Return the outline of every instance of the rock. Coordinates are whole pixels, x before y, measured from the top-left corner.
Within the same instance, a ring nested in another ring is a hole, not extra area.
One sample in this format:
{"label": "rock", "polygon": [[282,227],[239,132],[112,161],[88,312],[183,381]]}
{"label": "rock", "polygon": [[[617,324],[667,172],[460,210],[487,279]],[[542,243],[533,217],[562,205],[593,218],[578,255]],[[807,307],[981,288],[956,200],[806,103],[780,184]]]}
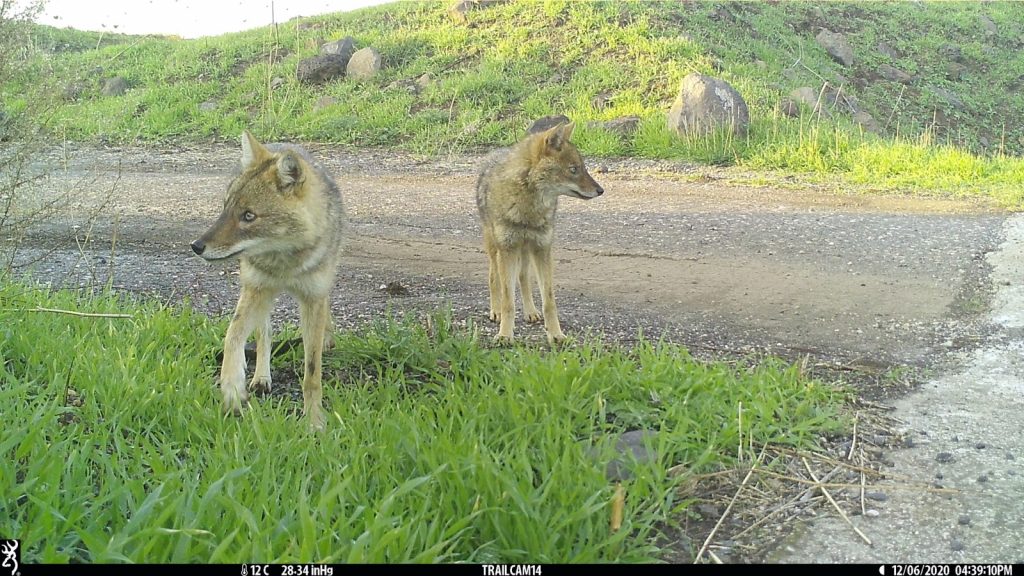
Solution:
{"label": "rock", "polygon": [[448,14],[453,21],[459,24],[465,24],[468,20],[468,13],[474,9],[485,8],[505,2],[507,0],[458,0],[449,7]]}
{"label": "rock", "polygon": [[939,48],[939,54],[948,60],[952,60],[962,62],[963,58],[962,50],[959,46],[951,44],[946,44]]}
{"label": "rock", "polygon": [[878,68],[878,74],[887,80],[907,84],[911,82],[913,77],[905,72],[888,64],[881,64]]}
{"label": "rock", "polygon": [[958,62],[950,62],[946,64],[946,78],[952,81],[960,81],[967,69],[966,66]]}
{"label": "rock", "polygon": [[281,77],[274,77],[270,83],[270,87],[272,90],[276,89],[285,84],[285,79]]}
{"label": "rock", "polygon": [[375,48],[368,47],[359,50],[352,54],[347,66],[346,71],[349,76],[356,79],[368,79],[373,77],[382,68],[382,56]]}
{"label": "rock", "polygon": [[323,96],[314,104],[313,111],[320,111],[336,104],[338,99],[330,96]]}
{"label": "rock", "polygon": [[570,119],[564,115],[549,115],[536,119],[527,130],[527,134],[534,134],[546,131],[556,126],[569,123]]}
{"label": "rock", "polygon": [[344,63],[344,66],[348,64],[349,60],[355,51],[354,39],[350,36],[320,45],[320,55],[335,55],[340,57]]}
{"label": "rock", "polygon": [[[870,114],[862,110],[855,113],[853,117],[854,122],[860,126],[866,131],[876,134],[880,134],[882,131],[881,127],[871,114]],[[912,439],[908,438],[907,441],[907,447],[913,446]]]}
{"label": "rock", "polygon": [[82,82],[71,82],[65,86],[62,95],[64,100],[70,102],[77,101],[85,91],[86,87]]}
{"label": "rock", "polygon": [[639,116],[625,116],[602,122],[589,122],[587,127],[595,127],[602,128],[608,131],[624,137],[632,134],[638,129],[640,120]]}
{"label": "rock", "polygon": [[425,73],[418,78],[417,77],[416,83],[417,87],[421,90],[425,89],[430,86],[434,82],[432,77],[429,73]]}
{"label": "rock", "polygon": [[731,85],[720,79],[692,72],[682,80],[679,93],[667,115],[668,129],[678,135],[705,134],[714,129],[725,128],[737,135],[745,134],[749,124],[749,110],[742,97]]}
{"label": "rock", "polygon": [[[607,463],[605,473],[609,481],[622,481],[633,477],[633,467],[637,464],[647,463],[655,459],[657,455],[646,447],[645,443],[656,444],[657,432],[648,430],[634,430],[619,435],[615,442],[615,450],[618,456]],[[592,456],[598,456],[596,451],[592,447],[589,451]]]}
{"label": "rock", "polygon": [[128,83],[125,78],[118,76],[116,77],[110,78],[105,81],[101,90],[101,94],[104,96],[119,96],[124,94],[128,88]]}
{"label": "rock", "polygon": [[871,492],[866,492],[865,497],[869,499],[881,502],[887,501],[888,498],[886,494],[876,491]]}
{"label": "rock", "polygon": [[800,117],[800,106],[798,102],[789,97],[783,97],[779,103],[779,112],[788,117]]}
{"label": "rock", "polygon": [[468,20],[468,14],[473,8],[475,3],[471,0],[458,0],[450,6],[448,12],[449,16],[455,23],[462,24],[466,23]]}
{"label": "rock", "polygon": [[1008,460],[1015,460],[1015,458],[1014,454],[1010,452],[1006,452],[1005,454],[1005,458]]}
{"label": "rock", "polygon": [[958,519],[958,524],[961,525],[969,525],[971,521],[970,517],[967,515],[960,515]]}
{"label": "rock", "polygon": [[949,452],[939,452],[935,458],[937,462],[942,463],[951,463],[954,459],[953,454]]}
{"label": "rock", "polygon": [[890,58],[890,59],[897,60],[899,57],[898,53],[890,46],[883,42],[882,42],[877,45],[876,49],[879,53],[884,55]]}
{"label": "rock", "polygon": [[297,67],[297,78],[300,83],[311,85],[320,84],[343,77],[346,69],[346,63],[339,54],[324,54],[300,60]]}
{"label": "rock", "polygon": [[805,86],[793,90],[788,96],[793,100],[806,105],[816,114],[820,113],[824,116],[829,116],[828,110],[821,106],[822,102],[819,99],[820,92],[810,87]]}
{"label": "rock", "polygon": [[955,538],[951,542],[950,547],[952,551],[963,551],[966,547],[964,543],[960,540]]}
{"label": "rock", "polygon": [[980,483],[985,483],[989,481],[989,477],[986,475],[982,475],[977,478],[977,482]]}
{"label": "rock", "polygon": [[939,86],[930,86],[932,93],[946,101],[949,106],[959,111],[964,111],[966,108],[962,99],[953,91],[947,88]]}
{"label": "rock", "polygon": [[986,36],[995,36],[998,32],[998,27],[991,18],[986,15],[981,15],[979,18],[979,22],[982,27],[984,31]]}
{"label": "rock", "polygon": [[865,510],[865,516],[870,517],[877,517],[881,514],[878,510],[872,509],[869,509]]}
{"label": "rock", "polygon": [[822,29],[816,37],[816,40],[834,60],[844,66],[850,67],[854,62],[853,52],[851,47],[845,37],[842,33],[834,33],[826,29]]}
{"label": "rock", "polygon": [[206,101],[199,104],[198,108],[200,111],[207,112],[213,111],[217,109],[217,103],[213,101]]}
{"label": "rock", "polygon": [[987,444],[983,442],[978,442],[974,445],[975,449],[982,450],[987,448]]}

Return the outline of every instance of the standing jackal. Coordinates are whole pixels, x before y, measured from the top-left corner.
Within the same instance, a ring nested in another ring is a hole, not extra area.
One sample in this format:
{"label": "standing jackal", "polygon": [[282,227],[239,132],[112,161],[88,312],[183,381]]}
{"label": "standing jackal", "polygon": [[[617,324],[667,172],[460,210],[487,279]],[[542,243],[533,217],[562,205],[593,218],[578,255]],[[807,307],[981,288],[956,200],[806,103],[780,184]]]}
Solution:
{"label": "standing jackal", "polygon": [[574,125],[570,123],[559,125],[542,132],[530,135],[510,149],[495,152],[485,159],[476,187],[476,199],[483,230],[484,247],[489,260],[490,319],[501,323],[495,341],[513,341],[515,306],[515,286],[517,278],[522,298],[524,317],[529,322],[540,321],[541,315],[534,304],[530,284],[531,262],[535,271],[541,293],[544,324],[550,344],[566,339],[559,324],[554,296],[552,246],[558,197],[564,195],[584,199],[594,198],[604,193],[600,185],[590,176],[576,147],[569,141]]}
{"label": "standing jackal", "polygon": [[332,345],[329,297],[335,281],[345,220],[342,198],[332,178],[300,147],[280,144],[262,145],[246,130],[242,137],[242,172],[229,183],[222,213],[210,229],[190,245],[196,254],[209,261],[221,260],[236,256],[240,259],[241,294],[225,339],[220,381],[224,411],[239,414],[247,401],[244,346],[250,332],[256,331],[257,354],[255,371],[250,386],[254,389],[270,390],[271,323],[270,316],[275,297],[282,291],[291,293],[299,302],[304,353],[304,376],[302,385],[305,413],[313,429],[323,428],[321,375],[323,347]]}

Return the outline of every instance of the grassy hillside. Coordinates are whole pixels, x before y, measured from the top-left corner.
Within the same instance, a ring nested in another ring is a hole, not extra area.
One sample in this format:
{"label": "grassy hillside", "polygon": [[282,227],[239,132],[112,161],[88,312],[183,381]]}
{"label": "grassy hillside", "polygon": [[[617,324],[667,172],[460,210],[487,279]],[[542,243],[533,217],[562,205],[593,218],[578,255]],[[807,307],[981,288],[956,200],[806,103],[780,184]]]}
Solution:
{"label": "grassy hillside", "polygon": [[[3,87],[3,106],[15,112],[46,97],[67,99],[69,85],[79,94],[47,117],[55,132],[72,139],[124,142],[234,138],[245,127],[266,138],[314,140],[361,146],[392,146],[432,156],[512,143],[535,117],[561,112],[580,122],[576,139],[590,155],[672,158],[800,172],[841,174],[850,180],[888,187],[913,187],[959,192],[981,188],[1012,205],[1020,202],[1024,169],[1018,157],[1024,148],[1023,95],[1024,10],[1010,2],[963,3],[639,2],[518,1],[472,10],[466,23],[454,23],[446,2],[404,2],[293,21],[236,34],[193,40],[150,37],[122,37],[62,43],[74,51],[31,50],[28,70]],[[738,89],[752,109],[749,136],[682,139],[670,136],[664,118],[683,76],[695,71],[722,77]],[[316,87],[300,85],[295,73],[299,60],[316,54],[321,43],[351,35],[357,47],[374,46],[384,55],[384,70],[371,81],[342,80]],[[838,90],[838,106],[825,118],[809,111],[794,119],[779,113],[780,101],[797,87],[821,91]],[[854,50],[854,64],[846,68],[831,59],[814,39],[821,27],[845,33]],[[636,133],[623,138],[587,122],[636,114],[642,120]],[[99,88],[104,77],[125,76],[131,88],[123,96],[103,97]],[[851,118],[854,108],[873,115],[885,137],[865,133]],[[903,82],[884,79],[883,66],[892,66],[913,77]],[[430,83],[418,91],[410,87],[424,73]]]}

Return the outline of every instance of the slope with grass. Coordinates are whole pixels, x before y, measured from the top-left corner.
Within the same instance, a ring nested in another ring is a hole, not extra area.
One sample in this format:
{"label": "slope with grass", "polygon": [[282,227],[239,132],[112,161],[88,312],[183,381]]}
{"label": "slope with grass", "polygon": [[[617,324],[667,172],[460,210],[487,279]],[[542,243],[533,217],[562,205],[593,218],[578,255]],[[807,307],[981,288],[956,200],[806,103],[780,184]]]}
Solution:
{"label": "slope with grass", "polygon": [[[663,554],[654,543],[659,530],[679,520],[691,503],[672,489],[689,474],[673,477],[666,469],[682,463],[691,474],[735,466],[739,444],[813,447],[822,436],[848,429],[845,393],[802,376],[798,369],[770,361],[758,366],[696,363],[676,345],[642,344],[629,352],[591,340],[574,349],[548,353],[531,349],[492,350],[478,345],[473,331],[452,326],[450,315],[438,314],[427,326],[410,320],[385,319],[359,332],[342,332],[325,371],[329,427],[321,436],[309,435],[297,421],[301,402],[288,394],[256,399],[243,419],[220,416],[212,360],[225,326],[183,307],[175,310],[114,296],[53,292],[7,283],[0,287],[0,458],[0,533],[21,537],[26,562],[548,562],[651,561]],[[609,530],[613,486],[606,480],[603,462],[612,457],[609,441],[617,431],[646,428],[659,457],[634,467],[635,477],[624,483],[627,496],[621,531]],[[275,361],[275,378],[302,361],[287,355]],[[58,311],[127,314],[131,317],[71,316]]]}
{"label": "slope with grass", "polygon": [[[1017,156],[1024,147],[1024,126],[1014,120],[1024,108],[1024,61],[1013,56],[1021,49],[1024,13],[1011,2],[962,3],[584,2],[554,0],[547,2],[513,1],[470,12],[467,24],[454,24],[444,2],[404,2],[297,20],[245,32],[194,40],[140,37],[96,38],[97,48],[88,48],[82,36],[40,27],[27,71],[3,87],[3,105],[16,113],[31,100],[64,95],[69,83],[81,88],[79,99],[59,105],[46,117],[54,134],[75,140],[182,142],[235,137],[245,127],[269,139],[313,140],[359,146],[389,146],[431,156],[512,143],[534,117],[561,112],[580,122],[575,138],[588,155],[669,158],[820,175],[883,189],[912,189],[994,196],[1006,205],[1020,205],[1024,165]],[[697,71],[722,77],[737,87],[751,107],[752,125],[748,137],[675,138],[667,132],[664,116],[684,75]],[[295,80],[297,61],[317,53],[320,43],[351,35],[358,47],[373,46],[383,54],[385,67],[375,79],[359,82],[347,79],[311,87]],[[791,119],[778,111],[780,100],[798,86],[820,90],[825,82],[842,96],[829,118],[809,113]],[[854,49],[855,63],[846,68],[831,59],[813,38],[821,28],[845,32]],[[588,123],[627,115],[640,117],[639,130],[624,138]],[[885,136],[867,134],[849,118],[854,107],[877,117]],[[132,87],[121,97],[100,96],[101,79],[123,75]],[[913,77],[905,84],[880,77],[882,65],[897,67]],[[431,81],[423,89],[410,89],[411,81],[427,73]],[[63,46],[56,54],[46,46]]]}

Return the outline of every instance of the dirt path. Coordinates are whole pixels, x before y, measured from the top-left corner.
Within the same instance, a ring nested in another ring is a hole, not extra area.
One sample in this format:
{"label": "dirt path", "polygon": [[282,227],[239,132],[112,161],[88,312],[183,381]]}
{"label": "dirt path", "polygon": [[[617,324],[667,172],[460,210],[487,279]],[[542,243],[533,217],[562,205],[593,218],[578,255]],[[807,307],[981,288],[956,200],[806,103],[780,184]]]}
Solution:
{"label": "dirt path", "polygon": [[[1006,338],[1005,330],[987,314],[994,291],[989,255],[1004,243],[1007,216],[962,203],[891,198],[875,199],[724,185],[714,174],[671,163],[624,161],[590,164],[606,195],[589,203],[562,199],[556,245],[556,293],[566,333],[598,332],[613,340],[665,336],[699,351],[767,351],[792,358],[808,354],[818,361],[876,372],[907,365],[944,374],[959,374],[993,341]],[[213,267],[192,256],[188,245],[215,217],[237,151],[233,146],[187,151],[82,150],[69,155],[68,171],[46,183],[40,194],[74,184],[97,192],[81,202],[96,203],[101,191],[115,185],[118,190],[84,248],[66,241],[77,220],[71,216],[36,231],[22,261],[57,248],[31,271],[39,278],[75,285],[105,281],[110,273],[119,288],[170,299],[186,296],[209,314],[228,314],[238,293],[234,267]],[[472,198],[476,157],[427,162],[383,151],[356,155],[324,148],[313,151],[330,167],[343,191],[353,231],[332,306],[340,325],[354,325],[379,316],[385,310],[417,310],[449,305],[460,319],[470,318],[492,333],[494,329],[486,320],[486,259],[482,254]],[[1023,458],[1021,436],[1006,435],[1014,412],[993,409],[1021,406],[1022,394],[985,395],[963,392],[964,411],[998,416],[1003,422],[973,423],[970,431],[948,418],[942,430]],[[904,548],[877,548],[900,556],[824,555],[810,542],[795,542],[779,552],[778,560],[937,560],[944,556],[914,556]],[[898,457],[895,473],[932,480],[932,471],[908,452]],[[937,379],[936,400],[905,399],[897,415],[941,402],[952,383]],[[972,557],[952,551],[947,559],[1009,560],[996,537],[994,545]],[[998,516],[1024,532],[1024,507],[1018,502],[1012,517]],[[521,327],[518,334],[542,342],[541,327]],[[397,281],[408,294],[391,297],[381,286]],[[971,530],[998,517],[976,512]],[[293,305],[279,306],[276,319],[295,317]],[[907,518],[916,522],[917,504],[910,503]]]}

